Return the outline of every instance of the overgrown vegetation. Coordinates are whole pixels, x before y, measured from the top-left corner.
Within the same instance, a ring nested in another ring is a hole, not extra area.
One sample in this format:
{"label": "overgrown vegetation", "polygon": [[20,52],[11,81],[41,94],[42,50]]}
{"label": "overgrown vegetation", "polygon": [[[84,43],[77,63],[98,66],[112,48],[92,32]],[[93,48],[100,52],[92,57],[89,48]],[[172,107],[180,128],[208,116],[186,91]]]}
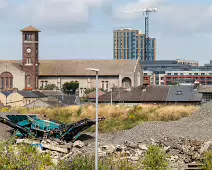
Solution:
{"label": "overgrown vegetation", "polygon": [[[95,157],[93,156],[80,156],[80,155],[71,160],[65,160],[60,162],[57,167],[58,170],[72,170],[70,169],[77,170],[94,170],[95,168],[95,161],[94,163]],[[133,163],[126,159],[123,159],[123,160],[112,157],[107,157],[105,158],[99,158],[98,167],[99,170],[109,170],[113,169],[122,170],[137,170],[140,166],[141,168],[141,162],[135,163]]]}
{"label": "overgrown vegetation", "polygon": [[148,149],[148,150],[145,156],[143,161],[143,165],[145,170],[166,170],[168,167],[168,161],[166,159],[166,155],[165,151],[160,148],[161,147],[155,146],[150,146]]}
{"label": "overgrown vegetation", "polygon": [[35,147],[27,145],[19,144],[18,146],[14,145],[12,140],[9,141],[0,143],[0,169],[3,170],[14,170],[18,169],[31,170],[46,170],[48,166],[53,166],[53,164],[51,161],[50,155],[45,153],[38,153],[37,149]]}
{"label": "overgrown vegetation", "polygon": [[203,157],[203,169],[206,170],[211,170],[212,168],[212,152],[210,151],[211,152],[206,152]]}
{"label": "overgrown vegetation", "polygon": [[[5,170],[13,170],[17,169],[30,170],[71,170],[71,169],[76,170],[95,170],[95,162],[94,164],[95,156],[93,155],[79,155],[71,159],[64,160],[60,160],[57,165],[52,163],[50,155],[47,153],[38,153],[37,148],[29,145],[18,144],[17,146],[14,142],[10,141],[8,142],[4,142],[0,143],[0,169]],[[136,162],[129,161],[128,159],[120,159],[117,155],[113,155],[106,157],[100,157],[99,159],[98,168],[101,170],[109,170],[113,169],[122,170],[136,170],[143,169],[144,166],[147,170],[151,169],[152,170],[164,170],[163,168],[167,167],[165,160],[165,155],[159,149],[155,147],[151,147],[148,151],[143,162],[140,160]]]}
{"label": "overgrown vegetation", "polygon": [[[180,119],[180,118],[188,116],[198,110],[198,107],[194,106],[168,106],[146,105],[136,106],[132,107],[128,106],[103,105],[99,105],[99,117],[104,117],[107,119],[99,124],[99,130],[102,132],[112,132],[120,130],[124,130],[132,128],[139,124],[140,124],[146,121],[172,121]],[[25,108],[15,108],[5,109],[5,108],[0,111],[5,112],[16,112],[26,114],[32,113],[41,114],[45,114],[48,119],[52,120],[56,120],[61,122],[70,123],[78,121],[85,118],[95,119],[95,105],[85,105],[81,106],[73,106],[62,108],[56,109],[39,108],[28,110]],[[90,130],[94,130],[94,128],[90,128]]]}
{"label": "overgrown vegetation", "polygon": [[44,87],[42,88],[41,86],[40,90],[52,90],[56,89],[57,91],[58,87],[54,84],[49,84]]}

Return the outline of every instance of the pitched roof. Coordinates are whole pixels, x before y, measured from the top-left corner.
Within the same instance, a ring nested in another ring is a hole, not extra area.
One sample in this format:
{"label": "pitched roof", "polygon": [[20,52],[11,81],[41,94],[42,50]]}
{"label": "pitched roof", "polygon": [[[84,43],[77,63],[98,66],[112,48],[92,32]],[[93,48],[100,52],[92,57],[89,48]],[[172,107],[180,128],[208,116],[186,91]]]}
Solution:
{"label": "pitched roof", "polygon": [[133,72],[136,65],[136,61],[134,60],[41,60],[40,63],[40,76],[52,76],[61,75],[66,76],[71,75],[75,76],[86,75],[95,75],[95,72],[90,71],[86,71],[86,68],[95,68],[99,69],[99,75],[109,75],[116,76],[124,72]]}
{"label": "pitched roof", "polygon": [[44,107],[42,103],[46,104],[47,105],[49,106],[47,107],[58,107],[56,106],[61,107],[65,106],[61,103],[56,101],[45,101],[41,99],[37,99],[37,100],[31,102],[25,105],[24,107],[27,107],[32,106],[33,103],[33,107],[36,107],[34,108],[39,107]]}
{"label": "pitched roof", "polygon": [[60,91],[48,90],[40,90],[40,92],[47,96],[54,96],[61,95],[64,93]]}
{"label": "pitched roof", "polygon": [[41,31],[36,28],[30,25],[29,26],[21,30],[21,32],[39,32]]}
{"label": "pitched roof", "polygon": [[170,86],[169,92],[167,98],[167,102],[180,102],[197,101],[201,101],[201,94],[197,94],[199,93],[195,90],[194,90],[193,86]]}
{"label": "pitched roof", "polygon": [[[100,102],[111,102],[111,92],[112,91],[108,92],[99,97],[98,100]],[[121,95],[128,92],[128,91],[121,89],[119,91],[117,90],[112,92],[112,100],[115,101],[113,100],[118,100],[118,99],[120,96]]]}
{"label": "pitched roof", "polygon": [[116,101],[136,102],[154,102],[158,101],[165,102],[166,100],[167,95],[169,90],[169,86],[156,86],[150,85],[145,87],[145,86],[142,85],[135,88],[131,91],[127,93],[122,94],[120,97],[121,98],[116,99]]}
{"label": "pitched roof", "polygon": [[194,90],[193,86],[163,86],[153,85],[149,85],[145,88],[144,86],[140,86],[135,88],[131,91],[127,93],[121,95],[120,98],[116,98],[115,101],[126,102],[190,102],[200,102],[202,97],[202,95],[196,90]]}
{"label": "pitched roof", "polygon": [[32,91],[26,91],[22,90],[24,91],[19,91],[17,92],[25,98],[44,98],[48,96],[46,96],[40,92]]}
{"label": "pitched roof", "polygon": [[199,93],[212,93],[212,85],[199,85],[198,88],[197,88]]}
{"label": "pitched roof", "polygon": [[0,60],[0,64],[6,62],[8,62],[13,65],[20,70],[23,71],[22,65],[21,64],[21,60]]}
{"label": "pitched roof", "polygon": [[[133,72],[136,66],[136,60],[40,60],[39,75],[42,76],[78,76],[91,75],[95,75],[95,73],[91,71],[86,71],[86,68],[96,68],[100,69],[98,74],[101,76],[102,75],[109,76],[117,76],[122,73]],[[9,62],[19,69],[23,71],[22,66],[21,60],[8,60]],[[6,61],[4,60],[0,60],[0,63]]]}
{"label": "pitched roof", "polygon": [[[95,90],[86,95],[87,97],[87,98],[91,99],[95,99],[96,97],[96,91]],[[105,94],[106,93],[100,90],[98,90],[98,97],[99,97]]]}
{"label": "pitched roof", "polygon": [[34,94],[38,96],[36,97],[42,98],[46,98],[47,96],[43,93],[39,91],[33,91]]}
{"label": "pitched roof", "polygon": [[13,93],[13,90],[8,90],[10,91],[1,91],[1,93],[7,97],[8,96],[12,93]]}

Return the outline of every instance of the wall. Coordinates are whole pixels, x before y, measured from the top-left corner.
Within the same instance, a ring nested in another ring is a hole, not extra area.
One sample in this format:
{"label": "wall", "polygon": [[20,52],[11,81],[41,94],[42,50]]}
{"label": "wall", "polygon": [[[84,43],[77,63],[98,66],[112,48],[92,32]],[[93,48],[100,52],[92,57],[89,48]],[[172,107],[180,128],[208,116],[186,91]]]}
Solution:
{"label": "wall", "polygon": [[[96,86],[96,78],[95,76],[89,77],[91,76],[84,76],[82,77],[39,77],[39,87],[41,87],[41,81],[47,81],[48,85],[49,84],[58,84],[58,88],[59,87],[63,87],[62,86],[65,82],[78,81],[79,83],[79,89],[83,88],[82,89],[84,90],[88,88],[95,88]],[[119,77],[117,76],[99,76],[98,79],[99,88],[102,88],[102,81],[108,81],[108,85],[109,89],[114,85],[114,86],[119,87]],[[80,89],[80,98],[82,96],[84,92],[83,91],[82,93]],[[104,87],[106,90],[106,83],[104,83]],[[60,82],[58,83],[57,82],[57,80],[60,80]]]}
{"label": "wall", "polygon": [[13,76],[13,87],[17,88],[21,90],[25,88],[25,73],[20,70],[13,65],[8,62],[3,62],[5,63],[1,63],[0,66],[0,74],[2,74],[4,72],[10,72]]}
{"label": "wall", "polygon": [[6,104],[6,100],[7,100],[5,95],[1,93],[0,94],[0,102],[4,104],[5,106]]}
{"label": "wall", "polygon": [[12,106],[10,107],[15,107],[24,106],[25,104],[24,97],[18,93],[11,93],[7,98],[8,105]]}
{"label": "wall", "polygon": [[33,108],[40,107],[45,108],[50,107],[50,105],[41,100],[36,100],[35,102],[31,103],[24,107],[29,108]]}

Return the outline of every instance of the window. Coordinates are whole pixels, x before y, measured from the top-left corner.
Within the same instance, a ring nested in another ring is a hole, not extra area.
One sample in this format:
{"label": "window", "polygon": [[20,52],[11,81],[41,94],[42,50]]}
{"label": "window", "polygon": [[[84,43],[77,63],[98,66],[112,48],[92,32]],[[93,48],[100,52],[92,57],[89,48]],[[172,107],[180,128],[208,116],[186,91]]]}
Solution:
{"label": "window", "polygon": [[10,77],[10,81],[9,85],[10,83],[10,88],[13,88],[13,79],[14,78]]}
{"label": "window", "polygon": [[104,81],[102,81],[101,84],[101,88],[104,89]]}
{"label": "window", "polygon": [[8,72],[5,72],[0,75],[1,79],[1,88],[4,89],[8,89],[13,87],[13,78],[12,74]]}
{"label": "window", "polygon": [[48,84],[48,81],[45,81],[45,86],[49,85]]}
{"label": "window", "polygon": [[44,86],[44,83],[45,82],[41,81],[41,88],[45,87]]}
{"label": "window", "polygon": [[30,87],[30,76],[28,74],[27,79],[27,87]]}
{"label": "window", "polygon": [[2,76],[1,81],[1,88],[4,89],[4,82],[5,84],[4,79]]}
{"label": "window", "polygon": [[174,73],[174,75],[178,75],[178,73]]}
{"label": "window", "polygon": [[182,91],[178,91],[177,90],[176,95],[182,95],[183,94]]}
{"label": "window", "polygon": [[25,41],[30,41],[31,39],[31,38],[30,34],[25,34]]}
{"label": "window", "polygon": [[8,77],[5,78],[6,83],[6,87],[8,87]]}
{"label": "window", "polygon": [[34,35],[30,34],[30,41],[33,41],[33,36]]}
{"label": "window", "polygon": [[201,73],[201,75],[205,75],[205,73]]}
{"label": "window", "polygon": [[32,64],[32,62],[31,57],[27,57],[27,64]]}
{"label": "window", "polygon": [[108,89],[108,81],[106,81],[106,89]]}
{"label": "window", "polygon": [[38,47],[36,47],[36,54],[38,54]]}
{"label": "window", "polygon": [[171,75],[171,73],[167,73],[167,75]]}
{"label": "window", "polygon": [[35,37],[35,41],[38,41],[38,34],[36,32]]}

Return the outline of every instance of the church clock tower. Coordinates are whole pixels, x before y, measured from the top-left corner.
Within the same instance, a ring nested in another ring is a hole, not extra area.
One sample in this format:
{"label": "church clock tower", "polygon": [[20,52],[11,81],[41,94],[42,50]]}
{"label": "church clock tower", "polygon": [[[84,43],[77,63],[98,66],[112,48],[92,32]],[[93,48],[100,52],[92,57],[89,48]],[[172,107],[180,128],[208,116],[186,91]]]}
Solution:
{"label": "church clock tower", "polygon": [[38,88],[38,84],[39,64],[39,34],[40,30],[37,29],[32,26],[29,26],[21,30],[22,34],[22,61],[23,71],[27,72],[26,73],[25,86],[25,88],[36,89]]}

